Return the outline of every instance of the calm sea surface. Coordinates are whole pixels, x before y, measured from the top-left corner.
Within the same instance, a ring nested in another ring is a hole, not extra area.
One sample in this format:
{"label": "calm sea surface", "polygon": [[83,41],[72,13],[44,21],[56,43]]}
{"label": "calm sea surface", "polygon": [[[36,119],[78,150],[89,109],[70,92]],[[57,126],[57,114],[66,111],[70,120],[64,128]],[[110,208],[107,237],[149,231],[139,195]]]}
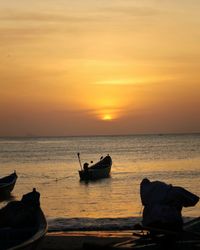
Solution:
{"label": "calm sea surface", "polygon": [[[20,199],[23,194],[29,192],[34,186],[41,193],[41,205],[48,219],[50,230],[78,230],[83,229],[87,230],[98,229],[127,229],[131,228],[134,221],[140,220],[142,207],[140,201],[139,186],[141,181],[145,176],[152,180],[160,180],[175,185],[179,185],[200,196],[200,134],[186,134],[184,135],[144,135],[122,136],[72,137],[59,137],[49,138],[45,137],[33,138],[0,138],[0,175],[4,176],[16,170],[18,175],[18,179],[13,194],[13,199]],[[98,161],[100,157],[109,154],[113,160],[113,164],[110,178],[104,179],[98,181],[86,183],[79,181],[78,171],[80,168],[77,156],[77,152],[81,152],[81,158],[82,162]],[[200,202],[194,207],[183,209],[183,217],[189,217],[200,216]],[[6,201],[0,203],[0,206],[6,205]]]}

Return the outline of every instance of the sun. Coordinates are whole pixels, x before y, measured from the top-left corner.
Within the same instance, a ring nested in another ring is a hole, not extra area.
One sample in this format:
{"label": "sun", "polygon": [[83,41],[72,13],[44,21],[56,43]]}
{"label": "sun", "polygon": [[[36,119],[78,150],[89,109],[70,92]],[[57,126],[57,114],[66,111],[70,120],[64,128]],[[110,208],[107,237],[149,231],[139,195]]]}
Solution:
{"label": "sun", "polygon": [[111,115],[109,114],[105,114],[104,116],[103,114],[102,120],[107,121],[111,121],[113,119]]}

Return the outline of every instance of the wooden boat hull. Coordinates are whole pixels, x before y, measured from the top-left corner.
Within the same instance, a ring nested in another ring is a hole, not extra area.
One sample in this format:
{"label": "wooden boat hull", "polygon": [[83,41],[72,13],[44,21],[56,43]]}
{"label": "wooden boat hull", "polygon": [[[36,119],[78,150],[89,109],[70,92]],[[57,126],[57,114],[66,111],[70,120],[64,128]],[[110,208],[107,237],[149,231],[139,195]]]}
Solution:
{"label": "wooden boat hull", "polygon": [[[13,246],[8,244],[8,248],[0,248],[0,249],[11,250],[31,250],[36,249],[38,245],[41,241],[45,235],[47,231],[47,223],[44,215],[41,209],[39,209],[38,212],[36,219],[37,221],[38,219],[38,226],[37,230],[32,236],[30,232],[30,236],[26,238],[25,235],[26,237],[29,233],[28,230],[30,229],[16,229],[12,231],[14,232],[7,232],[7,239],[8,237],[12,238],[8,241],[18,242],[18,244]],[[0,238],[0,242],[1,244],[1,240]],[[23,233],[24,235],[21,234]],[[1,231],[0,233],[1,235]]]}
{"label": "wooden boat hull", "polygon": [[156,249],[160,250],[164,249],[189,250],[193,250],[200,249],[200,217],[197,218],[189,222],[184,224],[184,230],[181,232],[177,233],[173,231],[169,231],[163,230],[160,231],[159,237],[155,238],[157,237],[152,238],[149,236],[148,231],[145,234],[145,231],[136,231],[132,234],[137,236],[138,237],[130,240],[115,244],[111,245],[109,249],[122,250],[134,249],[151,250],[156,250]]}
{"label": "wooden boat hull", "polygon": [[104,178],[108,178],[110,176],[111,166],[108,167],[103,169],[89,169],[88,172],[87,172],[83,170],[79,171],[79,175],[81,180],[94,180]]}
{"label": "wooden boat hull", "polygon": [[81,180],[94,180],[104,178],[106,178],[110,176],[111,168],[112,164],[112,160],[110,156],[109,155],[107,156],[95,164],[89,167],[88,169],[82,170],[79,171],[79,175]]}
{"label": "wooden boat hull", "polygon": [[[3,250],[32,250],[36,249],[38,245],[45,235],[47,231],[47,222],[42,210],[41,210],[40,206],[31,207],[31,210],[29,210],[28,215],[31,215],[31,223],[23,224],[26,223],[23,218],[23,214],[28,220],[28,217],[24,211],[23,211],[27,206],[28,205],[22,206],[18,201],[17,206],[13,203],[14,204],[11,208],[8,208],[8,226],[3,225],[3,227],[1,224],[0,231],[0,249]],[[10,225],[9,216],[11,213],[17,215],[13,217],[14,219],[14,220],[13,225]],[[19,208],[21,208],[22,212],[21,217],[22,221],[20,224],[19,215]],[[14,224],[15,222],[15,217],[16,219],[18,224]]]}
{"label": "wooden boat hull", "polygon": [[0,179],[0,197],[9,195],[13,190],[14,188],[18,177],[16,173],[15,172],[10,175],[5,177],[4,177]]}

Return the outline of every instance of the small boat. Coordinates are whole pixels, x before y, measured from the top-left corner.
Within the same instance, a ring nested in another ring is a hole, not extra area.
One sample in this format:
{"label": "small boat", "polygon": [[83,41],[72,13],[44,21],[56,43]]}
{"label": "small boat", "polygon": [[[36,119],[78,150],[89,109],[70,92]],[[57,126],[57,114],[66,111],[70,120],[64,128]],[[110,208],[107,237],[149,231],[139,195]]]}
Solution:
{"label": "small boat", "polygon": [[[137,224],[133,231],[133,235],[130,239],[115,243],[108,243],[104,244],[89,242],[83,242],[83,249],[88,250],[94,249],[111,250],[137,250],[135,249],[142,250],[164,250],[162,249],[169,250],[199,250],[200,244],[200,217],[198,217],[184,224],[183,231],[179,232],[176,232],[172,230],[161,230],[153,228],[145,228]],[[155,232],[156,229],[157,234],[152,236],[151,231],[152,230]]]}
{"label": "small boat", "polygon": [[[198,217],[184,224],[183,230],[179,232],[175,232],[172,227],[172,230],[167,230],[151,228],[143,228],[142,225],[140,229],[137,225],[137,230],[134,230],[133,235],[133,239],[110,245],[108,249],[122,250],[126,249],[126,250],[130,249],[153,250],[172,249],[181,250],[194,250],[199,249],[200,243],[200,217]],[[152,230],[157,233],[153,235],[151,233]]]}
{"label": "small boat", "polygon": [[17,172],[15,172],[11,174],[2,178],[0,178],[0,197],[9,195],[12,191],[14,188],[16,181],[18,177],[16,173]]}
{"label": "small boat", "polygon": [[88,163],[84,163],[83,167],[83,169],[80,161],[80,157],[78,153],[79,161],[81,166],[81,170],[79,170],[80,181],[81,180],[94,180],[98,179],[105,178],[109,177],[111,169],[112,164],[112,160],[110,156],[108,155],[103,158],[102,156],[100,160],[100,161],[90,166],[89,165]]}
{"label": "small boat", "polygon": [[33,191],[29,193],[24,195],[20,201],[11,201],[4,207],[0,211],[0,250],[25,250],[32,249],[30,250],[36,249],[40,241],[45,235],[47,231],[47,222],[42,210],[41,211],[39,200],[40,195],[34,188]]}

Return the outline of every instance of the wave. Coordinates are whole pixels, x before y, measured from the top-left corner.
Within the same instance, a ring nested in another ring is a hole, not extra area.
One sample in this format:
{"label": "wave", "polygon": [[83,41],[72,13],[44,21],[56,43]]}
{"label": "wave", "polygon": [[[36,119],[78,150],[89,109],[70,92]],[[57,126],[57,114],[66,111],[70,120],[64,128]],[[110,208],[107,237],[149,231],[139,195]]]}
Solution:
{"label": "wave", "polygon": [[132,217],[122,218],[82,218],[78,217],[80,218],[48,218],[48,221],[49,231],[93,231],[122,230],[129,230],[133,229],[133,225],[140,222],[141,218]]}
{"label": "wave", "polygon": [[[132,230],[134,229],[134,225],[138,223],[141,223],[142,218],[140,217],[135,217],[113,218],[84,218],[78,217],[80,218],[47,218],[49,227],[48,230],[49,232],[64,231],[109,231]],[[191,220],[194,217],[184,217],[184,222]]]}

